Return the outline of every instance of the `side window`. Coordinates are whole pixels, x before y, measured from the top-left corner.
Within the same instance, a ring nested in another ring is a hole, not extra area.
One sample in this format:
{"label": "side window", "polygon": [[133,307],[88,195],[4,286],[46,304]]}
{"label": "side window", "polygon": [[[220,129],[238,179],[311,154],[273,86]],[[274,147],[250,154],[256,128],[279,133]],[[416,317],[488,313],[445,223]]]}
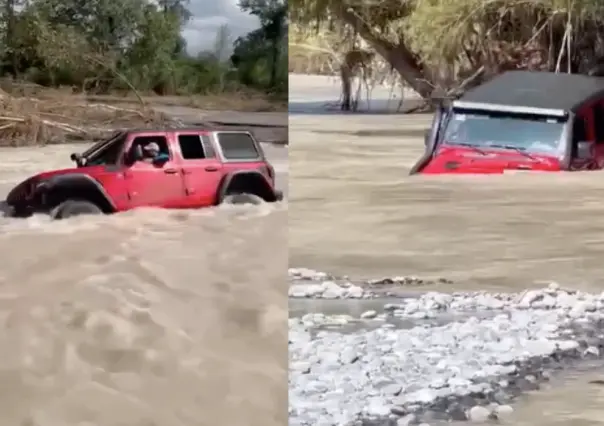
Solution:
{"label": "side window", "polygon": [[134,139],[132,143],[131,149],[136,148],[134,147],[139,146],[142,148],[151,143],[156,143],[159,147],[160,152],[167,155],[172,158],[167,141],[166,137],[162,136],[139,136]]}
{"label": "side window", "polygon": [[600,103],[596,103],[593,108],[593,115],[596,143],[600,144],[604,144],[604,106]]}
{"label": "side window", "polygon": [[577,115],[574,120],[573,127],[573,143],[574,145],[579,142],[588,140],[586,128],[586,122],[585,118],[580,115]]}
{"label": "side window", "polygon": [[237,161],[248,160],[257,160],[261,158],[261,155],[252,137],[248,133],[242,132],[219,132],[217,135],[218,143],[225,159]]}
{"label": "side window", "polygon": [[178,140],[179,144],[182,155],[184,160],[202,159],[207,158],[200,136],[195,134],[178,134]]}

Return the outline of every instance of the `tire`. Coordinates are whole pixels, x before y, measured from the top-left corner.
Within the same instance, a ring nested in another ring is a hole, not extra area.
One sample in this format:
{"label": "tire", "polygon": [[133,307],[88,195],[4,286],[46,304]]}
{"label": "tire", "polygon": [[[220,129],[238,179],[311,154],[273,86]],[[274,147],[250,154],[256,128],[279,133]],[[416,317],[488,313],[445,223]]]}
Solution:
{"label": "tire", "polygon": [[65,219],[76,216],[85,215],[98,215],[103,213],[99,207],[93,203],[82,200],[67,200],[57,206],[51,213],[51,217],[56,220]]}
{"label": "tire", "polygon": [[227,194],[224,198],[221,204],[240,205],[250,204],[253,205],[260,205],[266,202],[260,197],[254,194],[246,193],[234,193],[232,194]]}

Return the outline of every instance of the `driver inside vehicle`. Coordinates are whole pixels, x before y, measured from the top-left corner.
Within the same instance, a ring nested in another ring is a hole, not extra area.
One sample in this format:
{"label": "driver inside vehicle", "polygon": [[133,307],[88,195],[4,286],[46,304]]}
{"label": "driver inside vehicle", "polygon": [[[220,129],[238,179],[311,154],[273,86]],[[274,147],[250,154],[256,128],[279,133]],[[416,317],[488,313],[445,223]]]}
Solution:
{"label": "driver inside vehicle", "polygon": [[169,160],[169,155],[165,153],[161,152],[159,145],[155,142],[151,142],[146,144],[142,147],[143,161],[150,163],[165,162]]}

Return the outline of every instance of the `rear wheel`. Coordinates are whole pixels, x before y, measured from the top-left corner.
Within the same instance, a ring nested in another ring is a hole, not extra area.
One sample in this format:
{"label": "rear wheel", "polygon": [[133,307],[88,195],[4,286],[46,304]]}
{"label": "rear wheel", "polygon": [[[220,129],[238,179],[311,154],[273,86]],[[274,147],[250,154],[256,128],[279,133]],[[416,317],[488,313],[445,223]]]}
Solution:
{"label": "rear wheel", "polygon": [[76,216],[85,215],[96,215],[104,213],[99,207],[93,203],[87,201],[81,200],[67,200],[57,206],[51,213],[51,217],[54,219],[65,219]]}
{"label": "rear wheel", "polygon": [[254,194],[246,193],[233,193],[231,194],[227,194],[224,198],[222,202],[223,204],[240,205],[247,204],[256,205],[260,205],[265,202],[262,198]]}

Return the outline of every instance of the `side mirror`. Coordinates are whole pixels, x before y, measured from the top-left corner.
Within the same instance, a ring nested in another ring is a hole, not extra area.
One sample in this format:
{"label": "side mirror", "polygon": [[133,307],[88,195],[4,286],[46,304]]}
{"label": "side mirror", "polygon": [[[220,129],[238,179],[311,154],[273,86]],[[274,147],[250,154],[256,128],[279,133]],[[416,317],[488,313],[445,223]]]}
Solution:
{"label": "side mirror", "polygon": [[576,155],[577,159],[582,160],[588,160],[593,158],[592,148],[592,144],[588,141],[580,141],[578,142],[577,143],[577,150]]}

